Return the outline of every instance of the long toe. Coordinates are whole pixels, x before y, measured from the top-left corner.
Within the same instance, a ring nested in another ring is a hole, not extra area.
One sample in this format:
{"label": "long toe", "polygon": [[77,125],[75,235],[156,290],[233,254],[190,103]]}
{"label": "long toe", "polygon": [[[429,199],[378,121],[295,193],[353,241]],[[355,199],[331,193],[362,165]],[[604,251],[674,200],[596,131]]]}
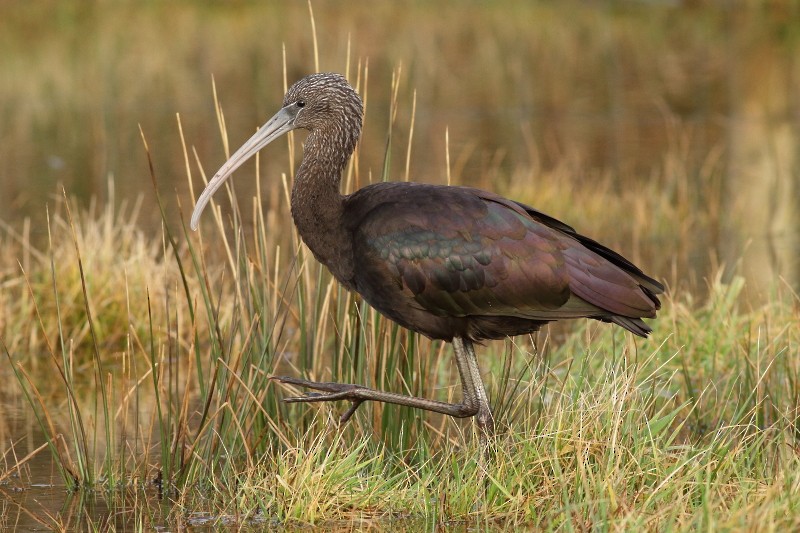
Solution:
{"label": "long toe", "polygon": [[345,390],[338,392],[333,392],[325,394],[310,392],[303,396],[293,397],[288,397],[284,398],[284,402],[289,403],[306,403],[327,402],[343,400],[361,401],[354,390]]}
{"label": "long toe", "polygon": [[352,384],[344,384],[332,382],[315,382],[288,376],[273,376],[268,379],[281,383],[332,393],[340,393],[350,391],[361,388],[360,386]]}

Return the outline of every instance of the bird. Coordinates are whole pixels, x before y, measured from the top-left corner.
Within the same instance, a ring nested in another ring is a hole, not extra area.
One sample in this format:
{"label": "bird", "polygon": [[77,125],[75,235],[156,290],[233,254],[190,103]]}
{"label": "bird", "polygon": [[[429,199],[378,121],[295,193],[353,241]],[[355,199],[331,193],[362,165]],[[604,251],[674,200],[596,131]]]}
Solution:
{"label": "bird", "polygon": [[613,323],[643,338],[652,331],[642,318],[655,318],[665,287],[623,256],[539,210],[488,191],[470,187],[406,182],[376,182],[344,196],[340,190],[341,176],[359,140],[363,121],[362,99],[342,74],[314,73],[295,82],[285,94],[281,108],[221,166],[198,198],[189,225],[196,231],[201,214],[211,198],[237,168],[272,141],[291,130],[307,129],[302,159],[295,175],[291,192],[291,215],[299,234],[316,259],[347,289],[357,293],[382,315],[414,332],[451,343],[461,383],[461,402],[452,403],[382,391],[355,384],[310,381],[289,376],[271,377],[278,382],[316,391],[283,399],[287,402],[352,402],[339,421],[346,422],[365,401],[397,404],[460,418],[473,417],[483,443],[495,434],[495,423],[474,349],[475,343],[532,333],[553,320],[587,318]]}

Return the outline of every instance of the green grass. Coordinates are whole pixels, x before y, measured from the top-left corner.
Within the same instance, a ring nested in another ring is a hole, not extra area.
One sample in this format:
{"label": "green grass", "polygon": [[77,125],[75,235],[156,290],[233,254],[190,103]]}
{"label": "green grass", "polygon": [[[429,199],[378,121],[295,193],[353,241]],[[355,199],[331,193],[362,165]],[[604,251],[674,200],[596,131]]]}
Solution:
{"label": "green grass", "polygon": [[[500,421],[503,429],[484,472],[475,461],[479,454],[473,440],[446,441],[432,449],[425,447],[426,458],[406,465],[406,457],[369,437],[342,442],[341,434],[332,429],[327,442],[312,435],[300,435],[293,447],[277,457],[266,458],[243,474],[235,494],[226,494],[220,501],[235,501],[237,513],[259,511],[268,516],[304,520],[343,520],[387,515],[435,517],[439,521],[462,520],[503,524],[527,524],[545,528],[654,529],[766,528],[791,527],[797,516],[790,512],[797,491],[796,404],[789,382],[795,371],[796,338],[788,345],[779,339],[743,344],[741,330],[771,337],[767,322],[788,323],[796,318],[796,300],[774,301],[772,309],[748,314],[724,307],[737,288],[716,284],[710,301],[696,313],[706,316],[698,326],[716,344],[685,345],[688,339],[658,327],[651,343],[636,350],[610,331],[588,336],[577,333],[551,356],[554,361],[572,361],[570,371],[556,368],[530,381],[524,378],[514,399],[517,408]],[[749,357],[710,377],[701,370],[730,353],[726,340],[734,337]],[[668,324],[683,324],[682,305],[668,307],[662,320]],[[523,370],[530,354],[515,348],[518,360],[511,377]],[[766,410],[774,413],[766,424],[762,416]],[[773,391],[767,400],[757,389]],[[497,379],[490,379],[492,390],[498,391]]]}
{"label": "green grass", "polygon": [[[502,429],[485,466],[468,426],[446,423],[451,439],[438,440],[430,427],[408,450],[376,437],[367,420],[338,430],[322,408],[308,429],[284,432],[285,444],[281,452],[267,454],[215,489],[216,512],[223,515],[272,517],[282,521],[316,522],[410,518],[440,522],[463,521],[497,527],[522,524],[549,529],[600,529],[661,530],[794,528],[797,524],[798,457],[796,451],[796,391],[791,384],[796,373],[797,333],[769,324],[788,324],[797,319],[797,298],[787,294],[775,297],[770,306],[745,313],[730,305],[741,286],[739,281],[730,286],[714,283],[710,300],[688,314],[684,301],[673,302],[666,310],[651,342],[633,344],[609,328],[591,326],[573,334],[549,356],[552,367],[537,369],[534,377],[526,370],[534,356],[523,347],[510,346],[512,381],[523,375],[513,398],[497,399],[514,404],[499,420]],[[498,393],[498,372],[489,377],[490,389]],[[691,342],[698,330],[711,342]],[[183,504],[190,510],[197,502],[188,494]],[[722,363],[712,375],[705,370],[716,362]],[[496,357],[501,355],[492,346],[488,351]]]}

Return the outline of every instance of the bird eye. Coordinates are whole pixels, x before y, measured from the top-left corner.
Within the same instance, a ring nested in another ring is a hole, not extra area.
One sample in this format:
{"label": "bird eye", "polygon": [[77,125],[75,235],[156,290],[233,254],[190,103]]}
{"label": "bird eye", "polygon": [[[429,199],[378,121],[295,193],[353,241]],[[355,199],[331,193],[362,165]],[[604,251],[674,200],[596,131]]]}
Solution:
{"label": "bird eye", "polygon": [[303,100],[299,100],[296,102],[296,106],[300,108],[303,108],[305,105],[305,101]]}

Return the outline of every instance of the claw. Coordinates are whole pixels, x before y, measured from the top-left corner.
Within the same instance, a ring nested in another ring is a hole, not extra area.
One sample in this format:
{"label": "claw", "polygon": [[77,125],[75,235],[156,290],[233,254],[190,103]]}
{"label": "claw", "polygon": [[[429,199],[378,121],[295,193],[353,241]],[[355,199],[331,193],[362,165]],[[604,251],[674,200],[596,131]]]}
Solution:
{"label": "claw", "polygon": [[287,403],[299,403],[326,402],[342,400],[348,400],[352,402],[351,407],[339,417],[339,423],[345,423],[350,419],[358,408],[365,401],[358,397],[356,391],[364,388],[351,384],[343,384],[331,382],[314,382],[287,376],[272,376],[268,379],[281,383],[323,391],[328,394],[313,392],[306,392],[304,396],[288,397],[282,400]]}

